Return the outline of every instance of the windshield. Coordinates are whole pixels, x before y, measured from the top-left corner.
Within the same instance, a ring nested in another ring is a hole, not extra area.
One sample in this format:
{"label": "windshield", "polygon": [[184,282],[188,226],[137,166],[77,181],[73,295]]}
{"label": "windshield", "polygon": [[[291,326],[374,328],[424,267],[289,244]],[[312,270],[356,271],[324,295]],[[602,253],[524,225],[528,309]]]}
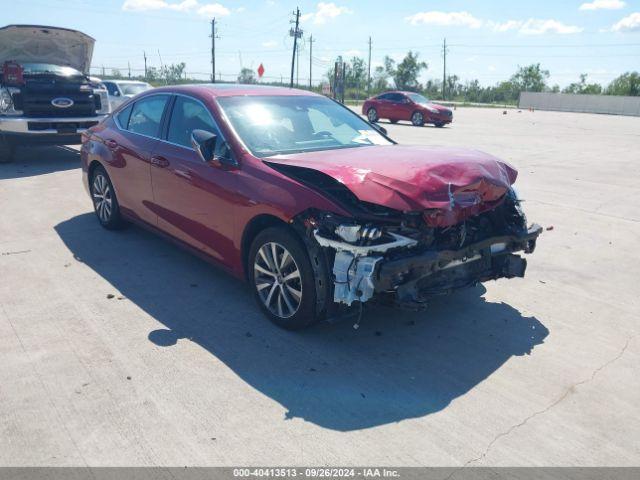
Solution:
{"label": "windshield", "polygon": [[119,83],[120,88],[122,91],[123,95],[129,95],[133,96],[143,92],[151,88],[150,85],[142,83]]}
{"label": "windshield", "polygon": [[425,104],[430,103],[430,100],[422,95],[415,93],[408,93],[407,95],[410,97],[413,102],[421,104]]}
{"label": "windshield", "polygon": [[378,145],[391,145],[389,141],[358,116],[340,105],[324,97],[308,96],[241,96],[236,97],[223,97],[218,99],[220,105],[226,114],[235,130],[254,155],[261,157],[283,154]]}
{"label": "windshield", "polygon": [[77,76],[85,76],[80,72],[72,67],[43,63],[23,63],[22,66],[25,74],[49,74],[68,77]]}

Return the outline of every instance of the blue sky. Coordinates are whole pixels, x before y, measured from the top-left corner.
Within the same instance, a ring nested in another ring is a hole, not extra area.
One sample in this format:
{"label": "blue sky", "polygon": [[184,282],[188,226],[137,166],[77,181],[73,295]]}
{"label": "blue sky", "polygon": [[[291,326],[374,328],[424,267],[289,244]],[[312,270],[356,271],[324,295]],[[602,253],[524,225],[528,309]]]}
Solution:
{"label": "blue sky", "polygon": [[79,29],[97,39],[93,65],[99,68],[104,65],[108,72],[113,66],[125,71],[129,64],[134,72],[143,68],[143,50],[147,53],[149,66],[159,66],[161,55],[163,63],[186,62],[188,72],[204,79],[210,70],[210,18],[218,18],[217,69],[226,80],[232,80],[242,66],[255,69],[263,62],[267,77],[289,76],[291,43],[288,33],[292,10],[300,6],[305,36],[300,56],[300,79],[309,82],[309,35],[313,35],[313,79],[317,82],[337,55],[367,57],[369,35],[373,42],[372,65],[380,64],[385,54],[399,60],[409,49],[417,51],[430,66],[421,79],[442,77],[441,44],[446,36],[448,45],[448,71],[464,80],[477,78],[484,84],[492,84],[511,75],[519,65],[539,62],[552,73],[550,82],[563,86],[577,80],[579,73],[588,73],[591,80],[605,83],[625,71],[640,69],[640,0],[540,0],[536,1],[406,0],[392,2],[373,0],[298,1],[272,0],[1,0],[3,22],[53,25]]}

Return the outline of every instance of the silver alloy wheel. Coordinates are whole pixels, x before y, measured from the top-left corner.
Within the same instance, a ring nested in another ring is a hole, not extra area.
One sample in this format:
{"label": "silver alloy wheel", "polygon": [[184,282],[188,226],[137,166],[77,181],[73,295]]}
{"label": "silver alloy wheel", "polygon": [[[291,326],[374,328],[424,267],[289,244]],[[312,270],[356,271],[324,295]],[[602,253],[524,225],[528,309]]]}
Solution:
{"label": "silver alloy wheel", "polygon": [[288,250],[280,244],[273,242],[268,242],[259,248],[254,263],[254,281],[260,299],[270,312],[281,318],[288,318],[294,315],[300,307],[302,296],[302,281],[300,271],[295,261]]}
{"label": "silver alloy wheel", "polygon": [[113,200],[108,181],[102,174],[98,173],[94,178],[93,183],[93,189],[92,194],[96,213],[103,223],[107,223],[111,217]]}
{"label": "silver alloy wheel", "polygon": [[377,120],[377,112],[374,108],[370,108],[367,113],[367,115],[369,122],[373,123],[374,122]]}
{"label": "silver alloy wheel", "polygon": [[418,112],[415,112],[412,117],[412,123],[415,125],[419,125],[423,123],[423,117],[422,113]]}

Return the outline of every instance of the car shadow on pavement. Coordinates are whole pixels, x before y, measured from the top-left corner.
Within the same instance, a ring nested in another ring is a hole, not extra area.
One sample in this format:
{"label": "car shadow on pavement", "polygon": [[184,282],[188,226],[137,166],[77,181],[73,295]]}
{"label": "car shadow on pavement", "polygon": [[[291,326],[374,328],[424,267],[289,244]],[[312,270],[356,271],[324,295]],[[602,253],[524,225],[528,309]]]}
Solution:
{"label": "car shadow on pavement", "polygon": [[272,325],[263,317],[254,303],[248,286],[155,235],[135,227],[119,232],[102,230],[92,214],[83,214],[56,225],[55,230],[77,260],[94,270],[130,301],[157,320],[158,328],[150,332],[141,330],[140,334],[159,346],[169,349],[179,341],[192,341],[204,348],[255,389],[282,405],[286,411],[282,419],[299,418],[328,429],[351,431],[428,415],[442,410],[457,398],[467,393],[496,371],[512,357],[531,354],[535,346],[542,344],[549,331],[534,317],[524,316],[510,305],[485,301],[483,286],[434,300],[426,312],[416,313],[383,308],[366,308],[359,330],[353,329],[353,320],[331,325],[325,323],[301,332],[286,332]]}
{"label": "car shadow on pavement", "polygon": [[45,146],[41,147],[18,148],[15,153],[13,162],[7,163],[0,163],[0,180],[28,177],[80,168],[80,151],[74,148],[65,146]]}

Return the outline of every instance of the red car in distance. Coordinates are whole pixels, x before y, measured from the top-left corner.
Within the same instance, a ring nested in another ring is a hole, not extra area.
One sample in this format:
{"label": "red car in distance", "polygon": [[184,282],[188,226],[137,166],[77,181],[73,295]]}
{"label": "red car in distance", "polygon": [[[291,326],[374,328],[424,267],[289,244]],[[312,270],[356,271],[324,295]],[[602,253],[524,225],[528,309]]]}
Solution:
{"label": "red car in distance", "polygon": [[111,230],[132,222],[162,234],[248,282],[260,308],[275,323],[290,330],[306,326],[320,319],[362,314],[362,305],[373,298],[412,308],[424,307],[431,297],[488,280],[523,276],[527,262],[514,252],[532,252],[541,227],[528,227],[512,185],[516,178],[516,169],[492,156],[475,150],[396,145],[383,131],[344,106],[323,96],[292,89],[261,86],[215,84],[157,88],[128,100],[109,117],[83,134],[81,153],[84,186],[90,194],[99,224]]}
{"label": "red car in distance", "polygon": [[449,108],[433,103],[424,96],[414,92],[394,91],[389,91],[366,100],[363,105],[362,112],[371,123],[376,122],[380,119],[387,119],[392,123],[402,120],[411,121],[414,126],[422,126],[426,123],[433,124],[437,127],[441,127],[452,122],[452,112]]}

